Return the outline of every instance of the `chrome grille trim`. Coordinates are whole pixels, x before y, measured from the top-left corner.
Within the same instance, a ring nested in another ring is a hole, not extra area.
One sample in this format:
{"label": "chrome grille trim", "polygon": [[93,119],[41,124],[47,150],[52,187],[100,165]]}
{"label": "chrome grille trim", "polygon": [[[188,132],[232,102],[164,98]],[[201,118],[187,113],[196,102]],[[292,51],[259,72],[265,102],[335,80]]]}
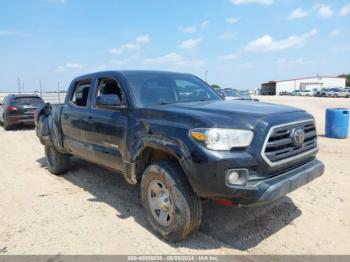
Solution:
{"label": "chrome grille trim", "polygon": [[[309,119],[307,120],[299,121],[281,124],[281,125],[272,126],[269,131],[266,137],[261,151],[261,155],[264,160],[268,165],[272,167],[280,165],[303,157],[318,151],[317,134],[316,127],[315,123],[313,119]],[[268,143],[272,133],[275,131],[273,130],[283,127],[287,127],[304,123],[306,123],[309,122],[313,124],[315,128],[316,143],[315,147],[307,151],[304,151],[300,153],[287,158],[272,162],[266,155],[265,153],[267,146]]]}

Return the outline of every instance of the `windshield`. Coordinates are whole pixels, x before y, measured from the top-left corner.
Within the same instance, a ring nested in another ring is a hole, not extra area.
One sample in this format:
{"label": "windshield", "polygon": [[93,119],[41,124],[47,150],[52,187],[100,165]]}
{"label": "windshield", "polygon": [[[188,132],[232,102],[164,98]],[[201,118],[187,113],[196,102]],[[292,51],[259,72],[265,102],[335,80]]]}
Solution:
{"label": "windshield", "polygon": [[26,105],[37,106],[45,102],[39,97],[18,97],[14,99],[14,104],[19,105]]}
{"label": "windshield", "polygon": [[236,90],[230,89],[226,89],[225,91],[224,89],[224,94],[229,97],[234,97],[239,96],[239,94]]}
{"label": "windshield", "polygon": [[148,106],[188,102],[222,100],[220,96],[209,86],[199,79],[191,75],[174,73],[140,72],[135,73],[125,73],[126,78],[130,84],[137,101],[137,105]]}

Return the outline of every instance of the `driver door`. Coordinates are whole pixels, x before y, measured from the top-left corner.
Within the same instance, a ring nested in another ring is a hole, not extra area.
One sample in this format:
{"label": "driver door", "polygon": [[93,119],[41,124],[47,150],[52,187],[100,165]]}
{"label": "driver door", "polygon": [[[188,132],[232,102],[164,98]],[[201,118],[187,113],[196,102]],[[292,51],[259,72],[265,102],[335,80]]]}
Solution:
{"label": "driver door", "polygon": [[126,136],[127,118],[127,111],[124,109],[112,109],[100,108],[96,106],[96,97],[102,95],[109,95],[111,94],[118,95],[123,105],[126,105],[126,101],[124,93],[121,87],[116,79],[106,77],[97,79],[97,84],[94,91],[94,95],[90,113],[88,117],[87,139],[92,148],[91,157],[92,161],[112,169],[123,172],[124,171],[123,156],[126,144],[125,140]]}

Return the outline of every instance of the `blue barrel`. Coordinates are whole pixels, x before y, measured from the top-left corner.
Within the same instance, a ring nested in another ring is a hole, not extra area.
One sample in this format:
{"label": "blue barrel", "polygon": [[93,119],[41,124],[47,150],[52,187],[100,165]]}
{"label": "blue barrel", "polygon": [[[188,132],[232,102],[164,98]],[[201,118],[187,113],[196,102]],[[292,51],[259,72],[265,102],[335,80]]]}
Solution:
{"label": "blue barrel", "polygon": [[333,109],[327,109],[326,112],[326,131],[325,133],[326,137],[332,138],[343,139],[347,138],[348,134],[349,126],[349,113],[350,113],[349,109],[341,108],[335,108]]}

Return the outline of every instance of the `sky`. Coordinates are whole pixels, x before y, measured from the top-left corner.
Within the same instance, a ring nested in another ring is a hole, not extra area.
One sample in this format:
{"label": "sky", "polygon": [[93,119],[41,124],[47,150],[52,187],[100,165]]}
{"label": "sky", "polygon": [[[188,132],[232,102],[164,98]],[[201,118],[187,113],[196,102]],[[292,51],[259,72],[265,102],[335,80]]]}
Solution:
{"label": "sky", "polygon": [[44,91],[55,91],[59,85],[61,90],[66,90],[72,78],[86,73],[105,70],[138,69],[167,70],[192,73],[212,84],[238,89],[259,88],[262,82],[318,75],[337,75],[343,73],[350,73],[350,0],[327,0],[323,1],[301,0],[131,0],[0,0],[0,92],[18,90],[18,79],[26,92],[39,91],[39,81]]}

